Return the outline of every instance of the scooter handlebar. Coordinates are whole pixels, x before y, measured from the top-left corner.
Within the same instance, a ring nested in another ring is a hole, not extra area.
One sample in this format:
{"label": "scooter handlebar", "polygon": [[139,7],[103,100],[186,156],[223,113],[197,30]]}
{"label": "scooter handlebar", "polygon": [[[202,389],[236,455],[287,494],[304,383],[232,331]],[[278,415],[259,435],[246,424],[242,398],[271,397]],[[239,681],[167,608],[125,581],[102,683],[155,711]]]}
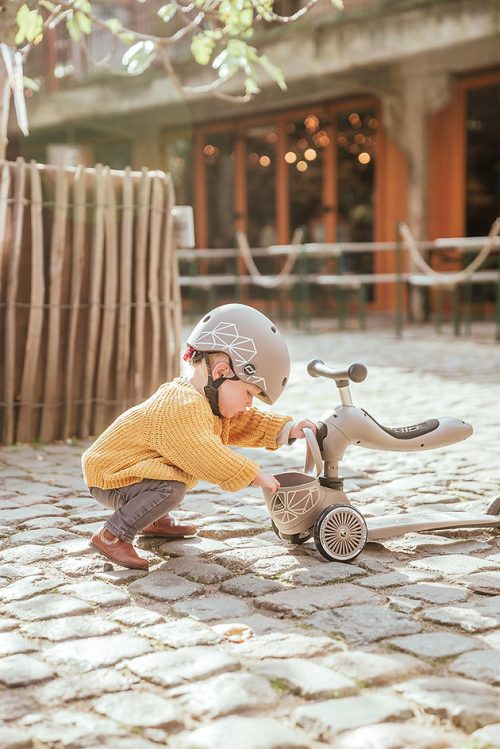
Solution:
{"label": "scooter handlebar", "polygon": [[335,370],[329,367],[320,359],[312,359],[307,366],[307,371],[310,376],[315,377],[323,377],[335,380],[336,382],[350,380],[354,382],[359,383],[365,380],[367,376],[367,368],[364,364],[358,363],[354,363],[344,370]]}

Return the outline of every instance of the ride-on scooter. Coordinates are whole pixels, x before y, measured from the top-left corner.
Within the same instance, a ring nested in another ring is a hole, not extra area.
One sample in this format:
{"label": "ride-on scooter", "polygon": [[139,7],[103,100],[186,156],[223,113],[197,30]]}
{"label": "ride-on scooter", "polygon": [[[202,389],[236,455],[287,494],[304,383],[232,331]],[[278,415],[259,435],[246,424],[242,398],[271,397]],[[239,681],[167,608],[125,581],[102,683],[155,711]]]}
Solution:
{"label": "ride-on scooter", "polygon": [[324,377],[334,380],[338,390],[341,405],[325,412],[318,422],[316,437],[311,430],[304,430],[307,443],[305,473],[291,472],[275,474],[281,486],[275,493],[263,488],[264,497],[271,516],[273,530],[283,540],[293,544],[301,544],[312,537],[320,554],[330,561],[349,562],[359,555],[368,541],[380,540],[409,532],[468,527],[500,527],[500,498],[495,499],[485,514],[457,512],[407,513],[365,519],[360,511],[352,506],[343,488],[343,480],[339,475],[339,465],[348,447],[354,445],[381,450],[408,451],[423,451],[452,444],[467,439],[473,432],[472,426],[463,420],[447,417],[430,419],[413,425],[393,428],[382,426],[366,411],[353,405],[348,381],[359,383],[367,378],[366,365],[356,363],[343,370],[334,370],[319,359],[313,359],[306,368],[311,377]]}

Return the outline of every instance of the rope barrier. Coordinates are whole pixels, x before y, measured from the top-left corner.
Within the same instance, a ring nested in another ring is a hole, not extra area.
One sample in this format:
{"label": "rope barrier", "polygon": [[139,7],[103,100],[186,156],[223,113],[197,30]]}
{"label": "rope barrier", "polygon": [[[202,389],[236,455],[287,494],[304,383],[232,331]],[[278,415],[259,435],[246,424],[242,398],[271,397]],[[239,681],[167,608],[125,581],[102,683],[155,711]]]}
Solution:
{"label": "rope barrier", "polygon": [[416,245],[415,239],[410,229],[406,223],[402,222],[398,225],[404,245],[408,251],[410,257],[418,268],[427,276],[432,276],[434,281],[438,284],[447,285],[452,285],[460,283],[469,279],[474,273],[484,262],[495,245],[495,241],[500,231],[500,216],[493,223],[485,243],[478,254],[465,269],[455,272],[442,273],[432,268],[423,257]]}
{"label": "rope barrier", "polygon": [[237,246],[248,272],[252,279],[253,283],[264,288],[274,288],[295,283],[295,278],[290,274],[300,253],[300,241],[302,237],[302,230],[297,228],[292,239],[292,250],[290,254],[287,258],[280,272],[273,277],[261,274],[253,259],[246,234],[240,231],[236,233]]}

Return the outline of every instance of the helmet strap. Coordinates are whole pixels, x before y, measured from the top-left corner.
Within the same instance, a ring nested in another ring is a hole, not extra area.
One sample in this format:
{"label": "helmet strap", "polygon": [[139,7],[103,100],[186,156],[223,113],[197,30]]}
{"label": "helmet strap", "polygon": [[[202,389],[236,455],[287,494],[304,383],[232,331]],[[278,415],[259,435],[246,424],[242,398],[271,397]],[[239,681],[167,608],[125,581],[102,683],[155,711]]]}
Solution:
{"label": "helmet strap", "polygon": [[208,379],[208,383],[204,388],[204,392],[210,405],[212,411],[215,416],[222,417],[219,408],[218,389],[225,380],[240,380],[235,374],[232,378],[220,377],[214,380],[212,376],[212,371],[209,359],[209,353],[204,351],[203,356],[206,364]]}

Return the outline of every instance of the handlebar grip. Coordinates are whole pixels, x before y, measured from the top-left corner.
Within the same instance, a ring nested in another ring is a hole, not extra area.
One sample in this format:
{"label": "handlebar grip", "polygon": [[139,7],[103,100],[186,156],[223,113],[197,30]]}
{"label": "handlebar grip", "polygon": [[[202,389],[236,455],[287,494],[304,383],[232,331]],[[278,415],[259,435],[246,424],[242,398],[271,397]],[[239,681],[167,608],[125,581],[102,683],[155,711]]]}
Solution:
{"label": "handlebar grip", "polygon": [[335,370],[329,367],[320,359],[312,359],[307,366],[307,371],[310,376],[315,377],[324,377],[337,381],[350,380],[354,382],[359,383],[365,380],[367,376],[367,369],[365,365],[360,363],[354,363],[344,370]]}

